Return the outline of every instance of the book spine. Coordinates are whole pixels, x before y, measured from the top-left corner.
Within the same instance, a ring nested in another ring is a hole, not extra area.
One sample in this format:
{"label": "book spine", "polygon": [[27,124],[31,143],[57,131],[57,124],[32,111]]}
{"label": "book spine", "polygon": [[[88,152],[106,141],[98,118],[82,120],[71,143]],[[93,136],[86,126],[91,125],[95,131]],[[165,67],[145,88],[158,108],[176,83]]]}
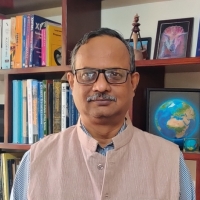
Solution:
{"label": "book spine", "polygon": [[67,84],[69,83],[64,82],[62,83],[61,84],[61,91],[62,89],[61,98],[61,114],[62,112],[61,116],[62,114],[61,119],[61,131],[65,130],[67,126],[66,123],[66,119],[67,115],[66,111],[67,105],[67,100],[66,102],[67,96]]}
{"label": "book spine", "polygon": [[59,80],[53,80],[53,133],[57,133],[61,131],[61,81]]}
{"label": "book spine", "polygon": [[27,110],[27,80],[23,80],[22,82],[23,86],[22,85],[23,89],[23,104],[22,102],[23,106],[23,115],[22,113],[23,117],[22,115],[23,120],[22,124],[23,130],[23,138],[22,143],[24,144],[28,144],[28,118],[27,113],[28,115]]}
{"label": "book spine", "polygon": [[18,120],[20,120],[18,116],[19,112],[19,99],[20,93],[19,84],[19,80],[14,80],[12,81],[13,91],[13,141],[11,142],[16,143],[20,143],[19,141],[19,137],[18,133],[20,126],[19,128],[20,121]]}
{"label": "book spine", "polygon": [[45,80],[43,80],[43,119],[44,133],[43,133],[45,137],[48,133],[48,129],[47,120],[47,81]]}
{"label": "book spine", "polygon": [[16,50],[15,53],[16,51],[15,57],[14,68],[22,68],[22,35],[23,29],[22,31],[23,27],[23,16],[16,16],[16,47],[15,45]]}
{"label": "book spine", "polygon": [[34,34],[34,15],[31,15],[30,30],[30,46],[29,61],[29,67],[32,67],[33,65],[33,48]]}
{"label": "book spine", "polygon": [[19,80],[19,98],[18,102],[19,100],[18,108],[19,112],[18,110],[19,114],[18,112],[19,124],[18,135],[19,139],[19,143],[22,144],[23,138],[23,128],[22,130],[23,126],[23,120],[22,116],[23,118],[22,112],[23,114],[23,85],[22,80]]}
{"label": "book spine", "polygon": [[10,40],[10,68],[14,68],[15,59],[16,51],[15,52],[16,48],[15,50],[16,42],[16,17],[11,17],[11,25]]}
{"label": "book spine", "polygon": [[41,60],[42,66],[46,66],[46,30],[44,27],[41,31],[41,35],[42,33],[41,38]]}
{"label": "book spine", "polygon": [[11,19],[4,19],[3,22],[2,39],[2,69],[10,69],[10,41],[11,25]]}
{"label": "book spine", "polygon": [[27,15],[23,15],[23,26],[22,41],[22,68],[25,68],[25,64],[26,52],[26,36],[27,22]]}
{"label": "book spine", "polygon": [[48,130],[47,128],[48,134],[54,133],[53,132],[53,82],[49,80],[47,82],[47,91],[48,89],[47,93],[48,91],[47,97],[48,95],[47,111],[47,120]]}
{"label": "book spine", "polygon": [[32,111],[33,127],[33,143],[37,142],[38,140],[38,82],[37,80],[33,80],[32,91]]}
{"label": "book spine", "polygon": [[31,16],[29,15],[27,15],[27,19],[26,34],[26,41],[25,56],[25,68],[28,68],[29,66],[29,61],[30,47],[30,31],[31,27],[30,26],[31,20]]}
{"label": "book spine", "polygon": [[40,94],[38,95],[39,99],[38,101],[39,103],[39,140],[43,138],[44,136],[44,119],[43,121],[44,117],[44,109],[43,105],[44,105],[43,88],[43,83],[41,80],[39,83],[39,92]]}
{"label": "book spine", "polygon": [[33,80],[31,79],[27,79],[27,100],[28,108],[27,106],[28,110],[27,108],[28,112],[28,134],[29,144],[33,144],[33,122],[32,115],[33,117],[32,104],[32,84]]}

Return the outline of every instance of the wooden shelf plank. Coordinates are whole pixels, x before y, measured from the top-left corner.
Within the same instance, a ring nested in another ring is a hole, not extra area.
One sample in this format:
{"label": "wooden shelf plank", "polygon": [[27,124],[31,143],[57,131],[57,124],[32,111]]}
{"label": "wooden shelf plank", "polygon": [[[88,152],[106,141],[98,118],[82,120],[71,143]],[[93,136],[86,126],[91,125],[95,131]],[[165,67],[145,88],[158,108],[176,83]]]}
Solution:
{"label": "wooden shelf plank", "polygon": [[20,150],[29,150],[30,149],[30,145],[28,144],[20,144],[6,143],[0,143],[0,149],[5,149]]}
{"label": "wooden shelf plank", "polygon": [[5,15],[14,14],[25,12],[33,11],[38,10],[53,8],[57,7],[61,7],[62,5],[62,1],[60,0],[36,0],[32,1],[20,0],[14,0],[10,1],[7,1],[7,4],[6,1],[0,2],[0,13]]}
{"label": "wooden shelf plank", "polygon": [[183,155],[184,155],[184,159],[187,160],[200,160],[200,152],[198,153],[188,153],[184,152]]}
{"label": "wooden shelf plank", "polygon": [[154,67],[165,66],[184,65],[199,64],[200,64],[200,57],[192,57],[188,58],[180,58],[166,59],[162,59],[148,60],[144,60],[136,61],[136,67],[152,67],[150,66]]}
{"label": "wooden shelf plank", "polygon": [[0,75],[3,74],[1,75],[8,74],[25,74],[42,73],[47,73],[60,72],[64,72],[71,71],[71,69],[69,65],[65,66],[60,66],[44,67],[34,67],[28,68],[12,69],[4,69],[0,70]]}

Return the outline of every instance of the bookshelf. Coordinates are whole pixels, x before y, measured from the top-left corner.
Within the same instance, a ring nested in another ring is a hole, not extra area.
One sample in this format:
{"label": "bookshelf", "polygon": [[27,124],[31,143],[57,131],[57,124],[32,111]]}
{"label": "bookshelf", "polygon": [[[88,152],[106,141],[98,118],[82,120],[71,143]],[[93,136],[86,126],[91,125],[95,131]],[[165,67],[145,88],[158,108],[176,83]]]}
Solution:
{"label": "bookshelf", "polygon": [[[90,0],[75,0],[71,1],[63,0],[44,0],[37,1],[37,0],[32,3],[37,4],[37,10],[41,9],[62,6],[62,66],[40,67],[41,66],[30,68],[20,69],[16,69],[0,70],[0,76],[4,81],[4,89],[5,93],[4,106],[4,142],[0,144],[0,148],[8,151],[13,150],[11,151],[28,150],[30,147],[30,145],[21,145],[9,143],[11,141],[12,131],[12,115],[13,117],[12,108],[12,80],[17,79],[17,80],[28,79],[36,79],[40,80],[47,79],[61,79],[66,72],[70,70],[69,61],[70,52],[79,39],[83,36],[83,34],[92,30],[99,28],[101,25],[101,1],[99,0],[94,1]],[[0,13],[5,14],[5,15],[10,14],[26,12],[36,9],[31,3],[27,5],[24,4],[24,1],[14,0],[14,1],[19,3],[12,7],[6,6],[0,4]]]}

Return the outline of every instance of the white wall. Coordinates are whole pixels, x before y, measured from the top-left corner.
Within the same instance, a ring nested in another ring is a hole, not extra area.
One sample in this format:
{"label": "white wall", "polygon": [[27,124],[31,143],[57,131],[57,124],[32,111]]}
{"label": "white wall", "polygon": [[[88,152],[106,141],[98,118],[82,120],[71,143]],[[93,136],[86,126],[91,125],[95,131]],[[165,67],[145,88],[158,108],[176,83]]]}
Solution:
{"label": "white wall", "polygon": [[[137,12],[140,17],[140,21],[141,25],[140,27],[141,33],[141,37],[152,37],[151,60],[153,57],[155,42],[157,27],[158,20],[175,19],[179,18],[194,17],[194,24],[192,44],[191,53],[191,57],[194,57],[196,52],[197,38],[199,26],[199,22],[200,14],[199,10],[200,6],[200,0],[174,0],[172,1],[158,2],[145,4],[135,5],[130,6],[107,9],[102,9],[101,26],[104,27],[108,27],[120,31],[125,38],[129,39],[131,33],[133,17]],[[193,88],[200,88],[200,83],[199,81],[200,77],[200,73],[166,73],[165,78],[165,87]],[[196,161],[187,161],[187,164],[192,174],[193,179],[195,182],[196,172]]]}
{"label": "white wall", "polygon": [[103,27],[107,27],[112,28],[121,32],[127,40],[130,36],[132,27],[132,22],[135,14],[137,13],[140,17],[139,21],[141,24],[140,29],[141,37],[152,37],[151,59],[153,56],[155,42],[157,27],[158,20],[174,19],[181,18],[190,17],[194,17],[194,29],[191,56],[195,56],[197,36],[198,31],[200,14],[199,12],[200,4],[200,0],[175,0],[173,1],[169,1],[152,3],[122,7],[107,9],[102,10],[101,25]]}

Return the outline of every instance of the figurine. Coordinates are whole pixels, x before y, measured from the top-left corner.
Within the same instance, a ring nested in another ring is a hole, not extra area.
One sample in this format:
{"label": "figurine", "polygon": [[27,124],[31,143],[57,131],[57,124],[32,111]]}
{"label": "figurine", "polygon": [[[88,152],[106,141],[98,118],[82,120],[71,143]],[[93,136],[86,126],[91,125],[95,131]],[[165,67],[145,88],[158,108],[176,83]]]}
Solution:
{"label": "figurine", "polygon": [[133,20],[132,26],[133,26],[130,38],[134,39],[133,40],[133,44],[134,42],[133,48],[135,56],[135,60],[141,60],[146,59],[147,55],[147,50],[144,49],[141,41],[140,40],[141,45],[141,49],[137,49],[138,38],[142,38],[140,36],[140,28],[139,30],[140,23],[138,23],[139,19],[139,17],[137,13],[134,17],[134,22]]}

